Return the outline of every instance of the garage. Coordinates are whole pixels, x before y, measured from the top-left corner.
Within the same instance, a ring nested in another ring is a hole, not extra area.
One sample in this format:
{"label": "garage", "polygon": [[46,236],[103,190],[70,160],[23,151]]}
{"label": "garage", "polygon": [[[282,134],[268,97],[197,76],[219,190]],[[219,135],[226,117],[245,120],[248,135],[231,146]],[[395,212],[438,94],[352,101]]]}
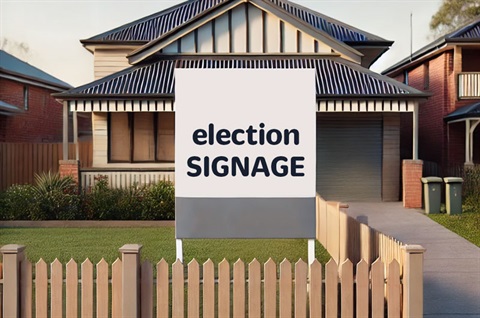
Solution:
{"label": "garage", "polygon": [[383,119],[382,114],[362,113],[343,114],[321,113],[317,115],[317,179],[316,190],[324,199],[344,202],[355,201],[382,201],[382,139]]}

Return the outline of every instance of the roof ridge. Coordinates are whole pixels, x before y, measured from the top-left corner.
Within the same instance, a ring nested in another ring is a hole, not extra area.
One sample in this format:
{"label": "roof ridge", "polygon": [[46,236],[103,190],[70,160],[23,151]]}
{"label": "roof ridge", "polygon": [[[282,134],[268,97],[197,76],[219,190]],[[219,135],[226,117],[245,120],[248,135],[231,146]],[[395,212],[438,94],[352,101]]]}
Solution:
{"label": "roof ridge", "polygon": [[[86,44],[90,42],[107,41],[142,42],[150,42],[195,18],[198,15],[205,11],[231,0],[188,0],[163,10],[125,24],[110,30],[81,41],[81,43]],[[341,42],[361,42],[372,41],[385,42],[385,39],[352,26],[294,2],[287,0],[267,0],[268,2],[281,8],[298,19],[327,34]],[[200,3],[201,9],[181,13],[181,17],[176,17],[167,21],[153,21],[156,19],[160,19],[170,13],[174,12],[179,9],[193,3]],[[320,19],[329,24],[330,28],[323,28],[312,19],[305,17],[306,14],[312,15],[316,19]],[[303,14],[296,15],[290,11],[303,10]],[[285,10],[279,3],[292,8],[292,10]],[[150,23],[150,25],[141,28],[140,25]]]}

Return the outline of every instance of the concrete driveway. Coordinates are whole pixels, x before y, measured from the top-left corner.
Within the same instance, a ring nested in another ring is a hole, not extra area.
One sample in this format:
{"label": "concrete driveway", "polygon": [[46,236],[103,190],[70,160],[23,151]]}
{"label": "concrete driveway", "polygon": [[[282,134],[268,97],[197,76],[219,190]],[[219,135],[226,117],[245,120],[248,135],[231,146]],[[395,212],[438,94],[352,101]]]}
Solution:
{"label": "concrete driveway", "polygon": [[379,203],[348,202],[349,206],[347,213],[351,216],[368,222],[368,225],[405,243],[422,245],[426,250],[424,257],[424,317],[480,317],[480,248],[440,225],[424,215],[422,210],[404,209],[401,202]]}

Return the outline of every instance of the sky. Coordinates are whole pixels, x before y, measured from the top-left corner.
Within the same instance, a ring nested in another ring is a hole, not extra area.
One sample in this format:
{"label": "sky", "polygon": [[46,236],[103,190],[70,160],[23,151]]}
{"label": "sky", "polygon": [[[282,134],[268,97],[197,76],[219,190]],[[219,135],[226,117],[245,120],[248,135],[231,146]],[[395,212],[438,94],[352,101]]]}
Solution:
{"label": "sky", "polygon": [[[93,55],[84,48],[78,40],[86,39],[182,2],[175,0],[0,0],[0,48],[38,68],[74,86],[78,86],[93,81]],[[395,42],[391,48],[371,67],[375,71],[380,72],[409,55],[412,46],[414,52],[434,40],[431,35],[429,24],[431,18],[441,5],[441,0],[295,0],[293,1],[360,29]],[[410,27],[410,18],[412,14],[413,33]]]}

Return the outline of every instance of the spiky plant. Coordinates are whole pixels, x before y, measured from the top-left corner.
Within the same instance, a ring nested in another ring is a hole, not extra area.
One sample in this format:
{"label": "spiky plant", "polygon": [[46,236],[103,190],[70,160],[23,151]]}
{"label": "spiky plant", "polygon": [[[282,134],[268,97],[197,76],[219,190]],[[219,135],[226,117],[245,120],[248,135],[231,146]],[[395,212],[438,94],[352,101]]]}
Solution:
{"label": "spiky plant", "polygon": [[35,183],[35,189],[38,195],[46,195],[46,194],[58,191],[63,193],[70,192],[75,183],[72,177],[68,176],[62,177],[57,173],[53,173],[50,171],[46,172],[42,172],[34,175]]}

